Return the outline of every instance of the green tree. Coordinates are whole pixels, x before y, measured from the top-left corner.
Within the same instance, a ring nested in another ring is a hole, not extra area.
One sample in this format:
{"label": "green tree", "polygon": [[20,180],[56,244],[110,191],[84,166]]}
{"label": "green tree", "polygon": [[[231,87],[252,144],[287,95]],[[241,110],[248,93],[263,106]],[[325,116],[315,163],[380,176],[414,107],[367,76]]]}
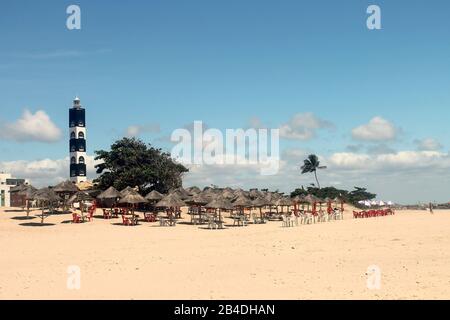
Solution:
{"label": "green tree", "polygon": [[113,185],[118,191],[128,186],[134,187],[138,186],[141,194],[154,190],[164,193],[173,188],[181,187],[182,183],[182,175],[189,170],[173,160],[170,154],[146,144],[141,140],[134,138],[123,138],[112,144],[110,151],[100,150],[95,152],[96,155],[95,160],[99,160],[103,162],[95,166],[97,172],[100,176],[95,180],[103,190]]}
{"label": "green tree", "polygon": [[358,187],[354,187],[355,190],[351,191],[349,194],[349,199],[353,204],[357,204],[359,202],[357,201],[371,200],[375,198],[378,195],[368,192],[366,188]]}
{"label": "green tree", "polygon": [[317,175],[317,170],[321,169],[325,169],[328,167],[324,166],[320,166],[320,162],[316,154],[310,154],[304,161],[303,167],[302,165],[301,168],[301,172],[302,174],[309,173],[314,173],[317,184],[317,186],[320,190],[320,186],[319,181]]}

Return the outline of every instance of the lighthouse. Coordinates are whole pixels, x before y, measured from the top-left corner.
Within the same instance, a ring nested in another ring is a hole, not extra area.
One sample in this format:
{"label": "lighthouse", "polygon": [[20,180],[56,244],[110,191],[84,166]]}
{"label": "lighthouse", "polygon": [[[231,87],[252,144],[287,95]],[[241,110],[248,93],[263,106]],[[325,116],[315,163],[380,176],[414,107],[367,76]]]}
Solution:
{"label": "lighthouse", "polygon": [[85,182],[87,180],[86,173],[87,175],[86,166],[86,133],[85,110],[80,104],[80,100],[77,96],[73,101],[73,106],[69,110],[69,128],[70,140],[69,144],[70,150],[70,180],[75,183]]}

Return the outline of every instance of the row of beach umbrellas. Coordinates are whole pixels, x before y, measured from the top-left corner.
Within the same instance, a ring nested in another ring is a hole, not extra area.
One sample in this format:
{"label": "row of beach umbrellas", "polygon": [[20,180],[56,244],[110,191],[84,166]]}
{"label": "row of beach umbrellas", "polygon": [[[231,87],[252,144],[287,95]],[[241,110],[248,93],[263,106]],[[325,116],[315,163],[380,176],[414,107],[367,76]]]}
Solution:
{"label": "row of beach umbrellas", "polygon": [[[109,199],[118,200],[119,203],[133,204],[146,203],[152,203],[157,207],[179,207],[191,205],[203,206],[207,208],[230,210],[236,208],[260,207],[271,206],[289,206],[304,203],[309,204],[337,202],[342,204],[343,200],[339,198],[331,199],[321,199],[311,194],[305,195],[299,195],[292,198],[277,192],[262,191],[255,189],[247,191],[241,189],[223,188],[225,189],[213,188],[206,188],[202,191],[199,187],[179,188],[175,189],[164,195],[155,190],[148,193],[145,197],[141,195],[134,188],[128,187],[120,191],[111,186],[97,196],[97,199],[104,200]],[[80,191],[75,184],[69,181],[65,181],[51,188],[36,189],[30,185],[24,185],[20,186],[19,194],[25,195],[26,199],[35,200],[52,203],[64,200],[61,196],[68,195],[67,203],[92,201],[94,198],[86,192]]]}

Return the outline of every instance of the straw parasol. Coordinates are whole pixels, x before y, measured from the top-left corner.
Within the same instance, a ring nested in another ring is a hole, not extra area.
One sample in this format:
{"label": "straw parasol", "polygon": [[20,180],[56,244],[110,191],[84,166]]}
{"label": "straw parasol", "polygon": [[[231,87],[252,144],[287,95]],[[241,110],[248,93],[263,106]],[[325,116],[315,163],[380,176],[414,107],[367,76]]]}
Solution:
{"label": "straw parasol", "polygon": [[75,193],[80,190],[78,188],[72,181],[67,180],[60,183],[53,187],[53,190],[58,193]]}
{"label": "straw parasol", "polygon": [[83,191],[79,191],[73,195],[68,199],[67,204],[72,204],[76,202],[80,203],[80,211],[83,212],[84,202],[87,201],[91,201],[95,199],[87,193]]}
{"label": "straw parasol", "polygon": [[48,188],[43,188],[36,191],[33,195],[33,199],[36,200],[44,202],[53,203],[58,201],[61,200],[59,196],[55,193],[53,189],[46,187]]}
{"label": "straw parasol", "polygon": [[175,207],[181,207],[186,205],[184,201],[179,198],[176,194],[172,193],[163,198],[158,202],[157,202],[155,206],[158,207],[164,207],[168,208]]}
{"label": "straw parasol", "polygon": [[185,200],[183,199],[188,199],[190,196],[190,194],[185,190],[181,187],[176,189],[175,189],[170,192],[170,194],[174,194],[180,199]]}
{"label": "straw parasol", "polygon": [[36,188],[31,185],[21,185],[20,191],[16,191],[19,196],[23,196],[24,197],[26,202],[27,216],[29,216],[30,209],[30,205],[29,201],[37,190]]}
{"label": "straw parasol", "polygon": [[275,204],[277,207],[278,210],[278,206],[281,206],[282,210],[281,210],[283,213],[283,207],[286,206],[288,207],[292,205],[292,202],[290,198],[282,197],[277,200],[276,200]]}
{"label": "straw parasol", "polygon": [[106,190],[102,192],[102,193],[97,196],[97,198],[102,200],[107,199],[114,199],[119,198],[121,197],[121,193],[116,189],[112,186],[111,186]]}
{"label": "straw parasol", "polygon": [[292,204],[292,203],[291,199],[284,197],[283,197],[279,199],[274,203],[278,206],[291,206]]}
{"label": "straw parasol", "polygon": [[251,207],[253,205],[252,201],[248,198],[244,196],[240,196],[233,201],[233,206],[236,207]]}
{"label": "straw parasol", "polygon": [[132,188],[133,187],[128,186],[127,187],[121,190],[120,193],[120,197],[124,197],[129,193],[137,193],[137,191]]}
{"label": "straw parasol", "polygon": [[18,195],[25,196],[25,199],[31,199],[32,195],[37,191],[37,189],[31,185],[26,185],[22,190],[18,192]]}
{"label": "straw parasol", "polygon": [[267,203],[266,199],[263,197],[258,197],[252,201],[252,205],[255,207],[259,208],[261,220],[263,217],[262,210],[263,209],[261,208],[269,204]]}
{"label": "straw parasol", "polygon": [[233,208],[233,204],[228,200],[222,197],[220,197],[213,200],[204,206],[207,208],[217,209],[232,210]]}
{"label": "straw parasol", "polygon": [[306,202],[305,200],[305,196],[303,195],[296,195],[296,196],[292,198],[292,201],[295,203],[302,203]]}
{"label": "straw parasol", "polygon": [[156,201],[161,200],[164,196],[164,195],[155,190],[153,190],[145,196],[145,199],[149,201]]}
{"label": "straw parasol", "polygon": [[209,200],[211,199],[206,198],[203,194],[199,193],[201,194],[196,194],[189,199],[185,200],[186,203],[198,205],[204,205],[211,201]]}
{"label": "straw parasol", "polygon": [[223,198],[228,199],[230,200],[240,196],[243,196],[243,194],[239,194],[235,193],[228,189],[227,189],[223,191],[221,195]]}
{"label": "straw parasol", "polygon": [[249,192],[249,196],[253,199],[255,199],[259,197],[260,197],[265,195],[260,191],[257,189],[253,189]]}
{"label": "straw parasol", "polygon": [[129,192],[123,197],[119,200],[119,203],[131,204],[135,205],[134,204],[144,203],[148,201],[138,193]]}
{"label": "straw parasol", "polygon": [[278,198],[274,193],[268,192],[265,197],[265,199],[268,205],[272,206],[276,204],[276,202],[278,199]]}
{"label": "straw parasol", "polygon": [[188,193],[192,194],[196,194],[201,193],[200,187],[199,189],[197,186],[191,186],[193,187],[189,187],[185,189]]}
{"label": "straw parasol", "polygon": [[304,197],[304,201],[310,204],[319,203],[323,201],[319,198],[311,194],[308,194],[308,195]]}
{"label": "straw parasol", "polygon": [[206,204],[205,207],[208,208],[214,209],[217,210],[218,208],[219,212],[219,219],[221,222],[221,210],[232,210],[233,208],[233,206],[229,200],[223,197],[219,197]]}
{"label": "straw parasol", "polygon": [[[48,207],[50,211],[53,211],[53,205],[62,199],[54,192],[52,188],[43,188],[34,192],[32,196],[34,200],[40,201],[42,203],[47,203],[49,207]],[[44,205],[40,208],[42,209],[41,222],[42,224],[44,221]]]}

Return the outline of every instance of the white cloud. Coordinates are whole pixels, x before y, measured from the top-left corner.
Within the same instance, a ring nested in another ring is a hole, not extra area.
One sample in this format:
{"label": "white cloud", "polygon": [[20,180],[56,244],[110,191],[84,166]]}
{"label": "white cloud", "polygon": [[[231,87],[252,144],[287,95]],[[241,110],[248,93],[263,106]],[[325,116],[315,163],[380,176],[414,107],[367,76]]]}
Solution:
{"label": "white cloud", "polygon": [[[46,159],[30,161],[23,160],[4,162],[0,162],[0,168],[5,172],[11,173],[14,177],[28,179],[30,183],[37,187],[42,187],[56,184],[62,181],[69,179],[69,157],[65,157],[67,158],[54,160],[50,159]],[[96,177],[94,165],[99,163],[95,161],[93,156],[86,156],[86,162],[88,174],[88,178],[92,179]]]}
{"label": "white cloud", "polygon": [[137,137],[144,133],[159,133],[160,131],[160,125],[158,124],[149,124],[145,125],[133,125],[128,127],[126,131],[126,135],[129,137]]}
{"label": "white cloud", "polygon": [[286,123],[280,126],[280,137],[288,139],[297,140],[308,140],[314,138],[316,135],[317,130],[324,128],[330,128],[334,126],[329,122],[321,119],[309,112],[310,113],[300,113],[296,114]]}
{"label": "white cloud", "polygon": [[353,153],[349,152],[336,153],[327,158],[330,164],[330,168],[347,170],[361,172],[374,172],[381,173],[393,170],[399,172],[399,171],[421,169],[441,169],[446,168],[450,169],[450,155],[445,153],[434,151],[400,151],[395,153],[374,155]]}
{"label": "white cloud", "polygon": [[369,121],[369,123],[357,127],[352,130],[352,137],[357,140],[370,141],[387,141],[395,139],[398,131],[392,123],[387,120],[383,119],[382,117],[376,116]]}
{"label": "white cloud", "polygon": [[418,150],[423,151],[436,151],[442,149],[443,146],[436,140],[432,138],[428,138],[420,140],[415,140],[414,142],[417,146]]}
{"label": "white cloud", "polygon": [[13,123],[8,123],[4,124],[2,129],[0,132],[0,139],[17,141],[20,142],[28,142],[32,141],[47,142],[47,143],[59,141],[62,136],[61,130],[55,125],[47,114],[42,110],[37,111],[34,114],[26,109],[23,113],[21,118]]}

